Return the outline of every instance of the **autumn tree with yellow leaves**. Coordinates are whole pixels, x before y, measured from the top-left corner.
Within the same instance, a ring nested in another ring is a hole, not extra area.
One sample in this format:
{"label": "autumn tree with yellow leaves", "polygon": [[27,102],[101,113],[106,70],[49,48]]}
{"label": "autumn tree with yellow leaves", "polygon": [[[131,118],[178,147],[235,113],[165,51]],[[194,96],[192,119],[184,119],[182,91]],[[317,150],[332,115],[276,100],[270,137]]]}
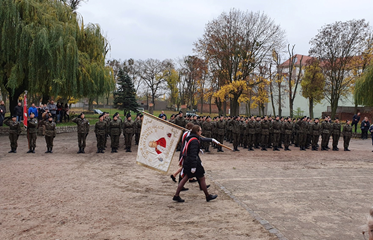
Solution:
{"label": "autumn tree with yellow leaves", "polygon": [[261,63],[262,61],[270,56],[273,49],[283,45],[285,33],[275,22],[263,13],[257,12],[257,13],[232,9],[228,13],[224,12],[217,18],[209,22],[206,26],[204,35],[196,42],[194,51],[200,56],[208,62],[209,68],[213,69],[218,74],[219,88],[220,90],[215,94],[220,112],[221,112],[221,102],[225,102],[229,99],[230,101],[231,115],[238,115],[239,111],[239,101],[246,98],[240,98],[247,88],[253,87],[248,84],[250,76]]}

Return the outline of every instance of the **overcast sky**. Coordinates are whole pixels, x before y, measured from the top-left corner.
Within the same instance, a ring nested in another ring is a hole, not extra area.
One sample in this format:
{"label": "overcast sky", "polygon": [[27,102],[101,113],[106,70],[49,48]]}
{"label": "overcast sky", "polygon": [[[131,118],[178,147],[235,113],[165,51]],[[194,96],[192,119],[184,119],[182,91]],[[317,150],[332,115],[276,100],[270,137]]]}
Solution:
{"label": "overcast sky", "polygon": [[264,12],[285,30],[288,43],[296,45],[295,52],[301,54],[308,54],[310,39],[314,37],[322,26],[337,21],[345,21],[353,19],[366,19],[373,27],[373,0],[297,0],[177,0],[91,0],[82,4],[78,10],[84,19],[85,24],[90,23],[98,23],[110,42],[111,46],[111,52],[108,57],[122,60],[130,58],[137,59],[155,58],[162,60],[167,58],[174,59],[193,54],[193,43],[204,34],[205,25],[223,12],[228,12],[232,8],[257,12],[258,11]]}

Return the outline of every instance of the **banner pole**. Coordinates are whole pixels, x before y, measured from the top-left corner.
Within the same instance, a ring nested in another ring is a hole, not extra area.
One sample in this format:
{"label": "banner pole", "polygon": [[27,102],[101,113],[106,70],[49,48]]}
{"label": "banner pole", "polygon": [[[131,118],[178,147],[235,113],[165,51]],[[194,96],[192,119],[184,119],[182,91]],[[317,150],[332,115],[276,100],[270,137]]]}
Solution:
{"label": "banner pole", "polygon": [[[157,117],[151,114],[144,111],[141,113],[143,113],[148,116],[149,116],[158,120],[166,123],[181,130],[185,131],[189,131],[189,130],[183,127],[181,127],[173,123],[167,121],[163,119]],[[232,151],[233,151],[233,149],[229,147],[222,144],[218,144],[221,146]],[[202,137],[204,137],[203,135]]]}

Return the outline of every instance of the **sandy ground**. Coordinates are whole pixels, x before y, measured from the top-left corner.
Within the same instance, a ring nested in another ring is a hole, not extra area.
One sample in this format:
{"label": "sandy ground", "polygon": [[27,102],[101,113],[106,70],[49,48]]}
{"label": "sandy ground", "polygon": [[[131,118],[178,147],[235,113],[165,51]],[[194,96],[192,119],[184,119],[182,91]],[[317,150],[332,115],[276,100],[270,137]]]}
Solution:
{"label": "sandy ground", "polygon": [[[278,239],[263,228],[244,208],[235,202],[208,178],[207,182],[212,185],[208,190],[219,195],[217,200],[206,202],[203,194],[196,183],[187,183],[190,190],[182,193],[185,203],[178,203],[171,201],[177,186],[168,175],[164,175],[136,164],[135,160],[137,147],[133,147],[133,153],[125,153],[123,148],[117,153],[96,154],[94,134],[89,134],[86,154],[77,154],[77,137],[75,133],[57,135],[53,154],[45,154],[45,140],[38,136],[36,154],[26,154],[27,145],[25,136],[20,136],[18,154],[9,154],[9,142],[7,136],[0,136],[0,239],[142,239],[271,239]],[[261,165],[258,158],[252,167],[245,153],[238,153],[226,152],[220,155],[215,152],[202,157],[209,175],[221,183],[228,178],[246,178],[247,174],[243,167],[249,167],[251,171]],[[228,182],[234,193],[239,184]],[[171,171],[176,170],[178,162],[174,159]],[[251,189],[243,190],[247,195],[251,195]],[[238,167],[243,162],[246,166]],[[236,172],[239,168],[243,172]],[[237,165],[237,169],[231,167]]]}

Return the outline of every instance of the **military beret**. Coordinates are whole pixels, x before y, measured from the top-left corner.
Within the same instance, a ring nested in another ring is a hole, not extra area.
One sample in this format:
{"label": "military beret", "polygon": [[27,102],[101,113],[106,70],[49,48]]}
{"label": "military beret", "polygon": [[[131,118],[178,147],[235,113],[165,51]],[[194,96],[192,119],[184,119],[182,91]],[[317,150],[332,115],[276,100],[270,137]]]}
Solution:
{"label": "military beret", "polygon": [[131,117],[131,114],[129,113],[128,112],[126,116],[127,118]]}
{"label": "military beret", "polygon": [[12,115],[12,118],[17,118],[17,116],[16,115]]}
{"label": "military beret", "polygon": [[118,116],[120,114],[118,112],[114,114],[113,117],[113,118]]}
{"label": "military beret", "polygon": [[319,118],[315,118],[314,120],[319,120]]}
{"label": "military beret", "polygon": [[182,114],[183,112],[180,110],[178,114]]}
{"label": "military beret", "polygon": [[103,117],[105,113],[103,113],[99,115],[99,118]]}

